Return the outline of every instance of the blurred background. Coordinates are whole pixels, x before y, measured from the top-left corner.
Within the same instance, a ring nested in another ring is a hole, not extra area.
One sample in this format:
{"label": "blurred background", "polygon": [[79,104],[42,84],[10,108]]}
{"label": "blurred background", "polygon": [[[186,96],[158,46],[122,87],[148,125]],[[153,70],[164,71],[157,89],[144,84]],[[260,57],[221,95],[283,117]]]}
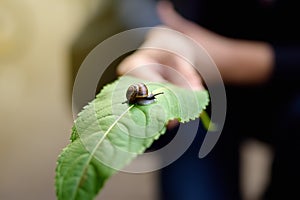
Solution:
{"label": "blurred background", "polygon": [[[57,155],[68,144],[73,122],[71,106],[71,100],[72,82],[81,63],[90,50],[107,37],[122,30],[126,27],[115,18],[114,12],[113,1],[99,0],[67,0],[63,1],[55,0],[0,0],[0,123],[1,127],[0,134],[0,200],[34,200],[38,199],[49,200],[55,199],[54,179]],[[158,187],[157,180],[158,172],[143,174],[133,174],[119,173],[110,179],[97,199],[108,199],[112,200],[127,199],[135,199],[152,200],[157,199]],[[243,189],[246,199],[253,199],[260,191],[267,180],[266,176],[269,163],[270,152],[269,148],[256,142],[249,141],[242,149],[244,155],[243,160],[245,172]],[[106,82],[115,79],[113,69],[108,74]],[[101,28],[100,23],[105,23]],[[150,163],[154,160],[146,160]],[[251,167],[255,163],[255,168]]]}
{"label": "blurred background", "polygon": [[[0,122],[1,126],[0,135],[0,200],[14,200],[18,199],[27,200],[55,200],[54,180],[56,161],[58,155],[62,149],[69,142],[70,132],[73,121],[71,107],[71,94],[74,63],[80,63],[81,56],[75,56],[80,61],[73,61],[75,52],[85,55],[98,39],[97,34],[88,38],[84,42],[76,43],[81,32],[87,24],[101,8],[106,6],[103,0],[67,0],[63,1],[55,0],[0,0]],[[108,182],[98,199],[155,199],[155,174],[132,175],[120,173]],[[107,34],[104,29],[98,34]]]}

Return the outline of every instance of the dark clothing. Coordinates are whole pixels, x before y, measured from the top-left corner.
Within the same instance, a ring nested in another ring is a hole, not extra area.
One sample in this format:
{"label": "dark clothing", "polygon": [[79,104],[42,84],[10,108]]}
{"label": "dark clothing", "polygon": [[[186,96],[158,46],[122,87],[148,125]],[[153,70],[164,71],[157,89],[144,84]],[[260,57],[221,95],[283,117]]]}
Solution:
{"label": "dark clothing", "polygon": [[[196,0],[184,1],[174,0],[175,7],[184,17],[201,25],[215,32],[225,36],[250,40],[259,40],[268,42],[273,46],[275,55],[275,64],[273,76],[269,82],[263,85],[247,87],[226,86],[227,102],[227,116],[224,129],[220,139],[210,154],[201,161],[197,157],[199,146],[195,149],[195,142],[184,156],[170,166],[162,170],[162,178],[164,199],[239,199],[238,154],[239,142],[244,138],[252,137],[266,142],[274,148],[274,161],[272,166],[271,181],[263,199],[300,199],[299,187],[297,183],[300,178],[299,166],[300,141],[300,31],[297,27],[300,19],[299,5],[297,1],[287,0],[275,0],[271,1],[265,0],[230,0],[226,1],[218,0]],[[180,192],[184,192],[185,185],[189,188],[187,192],[196,195],[191,198],[177,198]],[[173,180],[176,176],[181,177],[178,184]],[[192,156],[191,151],[195,150]]]}
{"label": "dark clothing", "polygon": [[[196,137],[189,148],[181,157],[171,164],[160,170],[160,186],[161,196],[160,200],[202,200],[200,199],[209,200],[234,200],[241,199],[241,195],[239,189],[239,155],[237,149],[238,149],[239,139],[232,134],[229,130],[224,134],[222,133],[218,142],[211,152],[205,157],[201,159],[198,156],[200,147],[201,147],[206,132],[200,124]],[[172,135],[172,132],[167,132],[166,135],[161,136],[164,140],[168,134]]]}
{"label": "dark clothing", "polygon": [[226,1],[218,0],[191,0],[185,1],[177,0],[173,0],[175,7],[184,17],[201,25],[202,26],[222,35],[235,38],[254,40],[260,40],[268,42],[273,45],[275,52],[276,63],[274,78],[281,81],[286,81],[293,84],[296,82],[300,82],[299,76],[300,72],[300,29],[298,27],[300,16],[298,0],[230,0]]}

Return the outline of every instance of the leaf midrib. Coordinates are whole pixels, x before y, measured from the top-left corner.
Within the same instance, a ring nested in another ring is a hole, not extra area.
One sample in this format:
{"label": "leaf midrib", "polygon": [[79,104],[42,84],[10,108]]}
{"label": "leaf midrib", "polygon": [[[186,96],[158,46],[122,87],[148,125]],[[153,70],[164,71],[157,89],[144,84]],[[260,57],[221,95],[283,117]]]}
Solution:
{"label": "leaf midrib", "polygon": [[104,140],[113,127],[117,124],[122,117],[135,105],[132,105],[128,107],[116,120],[107,130],[103,135],[102,137],[96,145],[92,152],[90,154],[86,163],[86,164],[83,169],[79,180],[77,183],[76,187],[76,191],[74,192],[74,196],[72,196],[72,200],[73,199],[75,198],[77,193],[78,193],[79,187],[80,184],[82,179],[83,175],[87,169],[88,166],[94,156],[94,155],[96,151],[100,145]]}

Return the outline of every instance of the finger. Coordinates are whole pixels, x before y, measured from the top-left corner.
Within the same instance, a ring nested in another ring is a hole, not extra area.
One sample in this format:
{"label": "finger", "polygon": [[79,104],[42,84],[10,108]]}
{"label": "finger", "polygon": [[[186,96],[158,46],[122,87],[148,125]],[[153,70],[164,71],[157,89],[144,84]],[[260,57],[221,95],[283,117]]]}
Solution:
{"label": "finger", "polygon": [[172,28],[177,29],[184,27],[185,27],[185,23],[188,21],[183,18],[175,11],[173,6],[172,3],[166,0],[161,0],[163,1],[159,1],[157,5],[157,11],[160,18],[164,24]]}
{"label": "finger", "polygon": [[158,82],[166,82],[166,81],[163,77],[160,72],[161,68],[161,65],[153,61],[152,61],[148,58],[142,56],[136,55],[134,55],[127,58],[122,62],[120,64],[117,69],[117,74],[120,75],[129,75],[137,77],[143,79]]}
{"label": "finger", "polygon": [[171,2],[167,1],[168,0],[159,1],[157,5],[157,11],[160,18],[165,25],[180,32],[184,33],[188,35],[193,38],[206,38],[210,33],[210,32],[198,25],[184,18],[176,12]]}
{"label": "finger", "polygon": [[179,125],[179,121],[176,119],[172,120],[170,120],[167,125],[167,129],[171,130],[172,129],[173,129],[177,126]]}
{"label": "finger", "polygon": [[203,89],[202,82],[201,78],[194,68],[193,68],[191,64],[181,58],[177,57],[176,56],[173,60],[170,68],[165,67],[164,76],[165,79],[174,84],[182,87],[194,90],[201,90]]}

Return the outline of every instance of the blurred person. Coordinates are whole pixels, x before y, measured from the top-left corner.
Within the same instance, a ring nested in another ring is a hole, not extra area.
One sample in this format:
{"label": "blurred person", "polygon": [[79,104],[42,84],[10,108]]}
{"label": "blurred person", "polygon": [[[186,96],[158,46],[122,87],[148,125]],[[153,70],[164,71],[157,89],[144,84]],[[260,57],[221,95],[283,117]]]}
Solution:
{"label": "blurred person", "polygon": [[[274,157],[272,165],[271,178],[262,199],[299,199],[298,185],[296,184],[300,177],[300,165],[298,160],[300,151],[300,90],[299,86],[300,66],[300,32],[297,26],[300,15],[297,1],[287,0],[247,0],[243,1],[233,0],[226,1],[216,0],[193,0],[185,1],[173,0],[173,4],[165,1],[159,3],[157,11],[159,17],[154,16],[150,19],[136,16],[143,16],[143,9],[137,9],[143,3],[136,1],[123,1],[119,4],[124,6],[123,10],[134,9],[134,16],[128,16],[128,20],[136,20],[136,25],[141,26],[143,20],[150,20],[149,24],[169,28],[180,32],[190,37],[200,44],[205,48],[216,64],[226,85],[227,105],[227,118],[220,139],[212,151],[203,159],[198,159],[198,152],[205,134],[204,128],[199,128],[197,136],[190,148],[178,160],[161,170],[161,200],[219,199],[241,199],[239,171],[239,146],[245,138],[255,138],[271,145],[274,150]],[[121,62],[117,69],[118,75],[123,75],[141,66],[157,63],[169,66],[175,69],[189,81],[193,89],[203,89],[202,80],[190,64],[180,59],[173,54],[151,49],[153,50],[138,50]],[[177,45],[177,41],[172,35],[152,29],[145,40],[146,44],[158,44],[164,49],[171,51],[175,48],[184,48],[190,51],[193,62],[197,63],[197,54],[188,43],[181,42]],[[150,67],[132,75],[156,81],[167,81],[180,85],[175,78],[159,67]],[[172,136],[172,129],[160,141]]]}

